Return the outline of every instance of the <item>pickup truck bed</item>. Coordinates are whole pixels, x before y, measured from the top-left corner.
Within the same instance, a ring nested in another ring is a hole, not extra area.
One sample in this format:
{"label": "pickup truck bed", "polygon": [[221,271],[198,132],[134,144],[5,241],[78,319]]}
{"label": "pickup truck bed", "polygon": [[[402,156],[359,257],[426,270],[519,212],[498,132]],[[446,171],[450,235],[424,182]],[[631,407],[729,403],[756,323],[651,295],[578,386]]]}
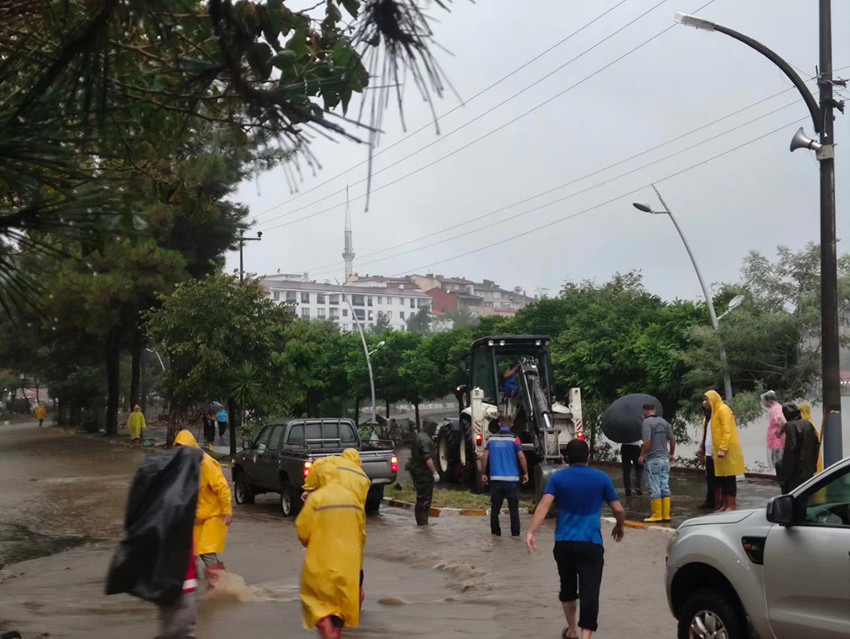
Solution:
{"label": "pickup truck bed", "polygon": [[351,420],[340,418],[325,418],[275,422],[265,427],[254,442],[246,442],[246,446],[237,455],[232,469],[237,504],[252,503],[255,495],[272,492],[280,494],[282,512],[287,516],[295,515],[300,508],[303,479],[314,461],[322,457],[341,454],[344,449],[353,448],[359,451],[363,469],[372,482],[366,505],[367,512],[378,512],[383,495],[384,486],[395,481],[398,463],[392,448],[378,448],[368,445],[364,448],[355,425]]}

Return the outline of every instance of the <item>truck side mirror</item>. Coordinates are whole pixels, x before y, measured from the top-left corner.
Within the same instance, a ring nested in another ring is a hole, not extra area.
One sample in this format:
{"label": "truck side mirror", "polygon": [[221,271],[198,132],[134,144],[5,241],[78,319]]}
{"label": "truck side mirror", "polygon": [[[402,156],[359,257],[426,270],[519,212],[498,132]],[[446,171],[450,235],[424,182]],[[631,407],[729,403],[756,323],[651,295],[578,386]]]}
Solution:
{"label": "truck side mirror", "polygon": [[795,504],[793,495],[781,495],[770,500],[767,505],[766,518],[769,522],[778,524],[784,526],[792,526],[795,522]]}

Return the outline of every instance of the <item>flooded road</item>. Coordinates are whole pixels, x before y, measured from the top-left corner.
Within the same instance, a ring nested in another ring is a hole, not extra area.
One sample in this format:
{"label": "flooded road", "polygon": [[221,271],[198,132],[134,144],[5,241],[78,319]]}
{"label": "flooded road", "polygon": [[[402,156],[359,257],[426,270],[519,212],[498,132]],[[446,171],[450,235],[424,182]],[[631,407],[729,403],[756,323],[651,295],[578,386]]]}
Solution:
{"label": "flooded road", "polygon": [[[23,424],[0,427],[0,563],[0,630],[18,629],[26,639],[35,637],[105,639],[148,639],[156,635],[155,607],[128,596],[103,596],[105,572],[120,535],[126,493],[133,473],[145,454],[99,440]],[[372,638],[405,635],[412,637],[558,637],[564,624],[557,596],[557,575],[551,555],[552,522],[538,536],[542,551],[531,557],[519,539],[491,537],[485,517],[443,517],[425,529],[414,526],[411,512],[387,508],[368,520],[365,568],[367,594],[361,627],[347,632],[352,637]],[[236,507],[224,559],[228,567],[247,581],[251,603],[204,600],[200,603],[198,636],[202,639],[242,637],[315,637],[315,632],[301,629],[298,588],[303,552],[295,537],[294,522],[281,517],[275,497],[270,496],[251,506]],[[599,637],[673,637],[675,625],[666,605],[663,584],[664,560],[667,532],[629,530],[623,544],[606,543],[606,565],[602,591]],[[522,525],[526,530],[531,517],[523,514]],[[602,526],[607,538],[611,526]]]}

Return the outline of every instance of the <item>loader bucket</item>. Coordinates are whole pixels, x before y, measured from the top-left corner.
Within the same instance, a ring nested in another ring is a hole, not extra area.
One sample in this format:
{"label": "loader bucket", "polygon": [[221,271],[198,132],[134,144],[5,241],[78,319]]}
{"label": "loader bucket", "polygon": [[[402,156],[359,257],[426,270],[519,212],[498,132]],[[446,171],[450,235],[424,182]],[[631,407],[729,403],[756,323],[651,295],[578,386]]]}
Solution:
{"label": "loader bucket", "polygon": [[[536,466],[534,473],[535,505],[539,503],[550,478],[554,473],[563,468],[563,466],[541,463]],[[547,515],[548,518],[554,517],[557,511],[554,502]]]}

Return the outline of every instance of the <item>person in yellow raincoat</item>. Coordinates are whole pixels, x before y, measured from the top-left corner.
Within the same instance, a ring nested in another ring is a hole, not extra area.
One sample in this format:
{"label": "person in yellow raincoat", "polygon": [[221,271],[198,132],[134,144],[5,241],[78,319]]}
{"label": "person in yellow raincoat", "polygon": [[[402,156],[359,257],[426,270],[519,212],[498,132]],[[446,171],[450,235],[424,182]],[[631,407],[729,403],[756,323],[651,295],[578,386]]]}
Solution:
{"label": "person in yellow raincoat", "polygon": [[[811,412],[811,402],[805,401],[798,404],[798,407],[801,412],[801,417],[810,423],[815,429],[817,432],[817,428],[814,423]],[[818,432],[818,438],[821,443],[821,446],[818,457],[816,470],[816,474],[823,472],[823,459],[822,432]],[[826,503],[826,489],[821,489],[814,495],[813,502],[817,504],[822,504]]]}
{"label": "person in yellow raincoat", "polygon": [[[315,471],[316,465],[327,463],[335,464],[340,471],[340,484],[345,488],[351,491],[358,499],[365,512],[366,501],[371,484],[371,480],[362,469],[362,462],[358,450],[351,448],[346,448],[340,456],[330,456],[318,459],[311,468],[302,487],[303,489],[302,500],[306,500],[310,493],[318,488],[317,475]],[[364,578],[361,561],[360,580],[360,601],[361,607],[365,597],[365,592],[363,588]]]}
{"label": "person in yellow raincoat", "polygon": [[743,453],[733,412],[716,391],[710,390],[705,393],[702,404],[711,407],[711,428],[712,434],[713,456],[717,481],[720,486],[720,500],[715,507],[715,512],[735,510],[737,492],[736,477],[745,473],[746,469]]}
{"label": "person in yellow raincoat", "polygon": [[316,627],[323,639],[340,639],[343,626],[355,627],[359,625],[359,574],[365,542],[365,511],[358,497],[342,486],[340,479],[341,469],[334,463],[323,462],[314,468],[318,488],[311,493],[296,521],[297,538],[307,549],[301,579],[302,618],[305,629]]}
{"label": "person in yellow raincoat", "polygon": [[[195,552],[201,559],[205,567],[208,586],[213,587],[225,568],[218,555],[224,551],[228,529],[232,519],[231,491],[221,469],[220,463],[204,452],[201,465],[200,484],[193,537]],[[197,441],[190,431],[182,430],[177,434],[174,444],[178,446],[188,446],[199,448]]]}
{"label": "person in yellow raincoat", "polygon": [[46,417],[46,408],[43,403],[39,402],[36,406],[34,410],[34,417],[38,420],[38,424],[39,428],[43,426],[43,421]]}
{"label": "person in yellow raincoat", "polygon": [[139,405],[135,405],[133,410],[128,419],[127,425],[130,432],[131,439],[133,440],[133,446],[138,449],[141,445],[141,440],[142,432],[146,426],[145,418]]}

